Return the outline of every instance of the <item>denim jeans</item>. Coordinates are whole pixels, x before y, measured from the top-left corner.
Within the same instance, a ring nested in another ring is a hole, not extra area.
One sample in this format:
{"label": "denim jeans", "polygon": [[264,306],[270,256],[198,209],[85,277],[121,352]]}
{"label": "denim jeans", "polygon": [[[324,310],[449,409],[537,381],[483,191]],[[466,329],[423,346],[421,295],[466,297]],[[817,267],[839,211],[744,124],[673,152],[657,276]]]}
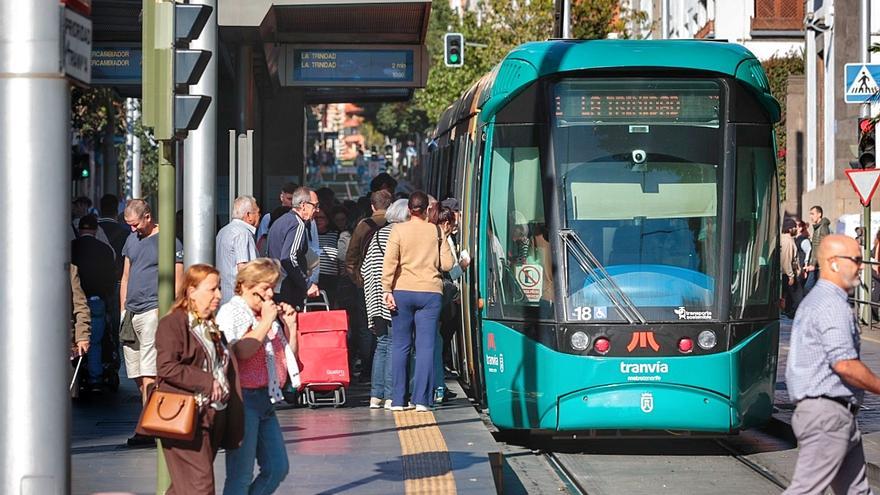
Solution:
{"label": "denim jeans", "polygon": [[443,340],[438,328],[435,341],[435,345],[433,359],[433,393],[435,394],[435,398],[442,397],[445,392],[445,372],[443,364]]}
{"label": "denim jeans", "polygon": [[386,323],[388,326],[387,332],[383,335],[377,337],[377,344],[373,358],[371,382],[371,397],[390,400],[392,391],[392,377],[391,346],[392,339],[391,334],[391,327],[390,323]]}
{"label": "denim jeans", "polygon": [[[289,462],[280,425],[276,416],[274,407],[269,398],[267,387],[257,389],[242,389],[244,408],[244,436],[240,448],[226,451],[226,479],[223,494],[228,495],[260,495],[273,493],[287,476],[289,469]],[[255,460],[261,469],[255,480],[253,477],[253,469]]]}
{"label": "denim jeans", "polygon": [[438,321],[442,297],[440,293],[398,290],[392,292],[397,305],[397,313],[392,316],[393,335],[392,340],[392,362],[393,384],[392,397],[394,406],[404,406],[407,381],[407,367],[411,349],[415,347],[415,369],[413,375],[411,395],[413,404],[429,406],[433,405],[433,394],[431,389],[433,384],[433,361]]}
{"label": "denim jeans", "polygon": [[102,343],[107,322],[106,313],[106,304],[101,298],[92,296],[88,301],[91,317],[91,331],[89,351],[87,354],[87,360],[89,379],[89,383],[100,383],[103,378]]}

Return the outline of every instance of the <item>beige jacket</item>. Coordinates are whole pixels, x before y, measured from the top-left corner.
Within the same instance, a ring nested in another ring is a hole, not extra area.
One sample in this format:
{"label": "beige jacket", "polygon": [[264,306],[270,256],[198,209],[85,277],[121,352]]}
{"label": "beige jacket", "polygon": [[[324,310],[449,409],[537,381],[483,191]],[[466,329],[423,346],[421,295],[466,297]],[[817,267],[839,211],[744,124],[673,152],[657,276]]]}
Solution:
{"label": "beige jacket", "polygon": [[74,342],[89,341],[90,337],[91,316],[90,311],[85,294],[82,288],[76,265],[70,264],[70,283],[72,295],[72,312],[71,319],[73,326],[72,330]]}
{"label": "beige jacket", "polygon": [[780,250],[781,273],[789,277],[795,277],[797,274],[797,249],[793,239],[789,233],[782,233],[780,237]]}
{"label": "beige jacket", "polygon": [[456,262],[442,232],[438,239],[438,226],[414,216],[410,221],[394,224],[387,243],[381,280],[384,293],[396,290],[443,293],[443,285],[441,273],[451,270]]}

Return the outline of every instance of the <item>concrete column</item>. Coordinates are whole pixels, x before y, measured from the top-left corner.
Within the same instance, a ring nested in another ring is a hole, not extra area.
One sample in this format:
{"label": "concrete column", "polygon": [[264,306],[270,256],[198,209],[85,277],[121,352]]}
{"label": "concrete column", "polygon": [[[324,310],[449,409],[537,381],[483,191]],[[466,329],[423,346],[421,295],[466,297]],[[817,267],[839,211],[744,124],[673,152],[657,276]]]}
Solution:
{"label": "concrete column", "polygon": [[212,101],[197,130],[191,131],[184,143],[183,196],[184,223],[186,230],[184,237],[184,263],[186,267],[199,263],[213,264],[215,255],[216,207],[217,143],[218,73],[219,49],[217,38],[217,0],[199,0],[194,2],[211,6],[213,11],[199,38],[190,43],[191,49],[202,49],[211,51],[212,55],[208,65],[198,83],[190,88],[192,93],[211,97]]}
{"label": "concrete column", "polygon": [[[67,494],[70,490],[70,412],[68,387],[69,373],[71,295],[69,284],[70,160],[69,85],[59,72],[62,58],[61,23],[58,0],[20,0],[0,2],[0,208],[4,213],[0,218],[0,353],[2,357],[0,375],[0,494]],[[35,211],[46,212],[40,220],[40,228],[22,228],[21,219],[31,217]]]}

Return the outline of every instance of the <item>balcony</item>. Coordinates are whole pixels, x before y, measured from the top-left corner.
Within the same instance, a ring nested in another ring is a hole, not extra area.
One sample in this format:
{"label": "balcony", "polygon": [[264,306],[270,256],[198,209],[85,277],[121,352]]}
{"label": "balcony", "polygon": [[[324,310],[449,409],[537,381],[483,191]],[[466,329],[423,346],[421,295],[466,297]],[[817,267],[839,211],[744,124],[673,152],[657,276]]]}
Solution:
{"label": "balcony", "polygon": [[751,21],[751,31],[803,31],[804,8],[804,4],[803,0],[755,0],[755,14]]}

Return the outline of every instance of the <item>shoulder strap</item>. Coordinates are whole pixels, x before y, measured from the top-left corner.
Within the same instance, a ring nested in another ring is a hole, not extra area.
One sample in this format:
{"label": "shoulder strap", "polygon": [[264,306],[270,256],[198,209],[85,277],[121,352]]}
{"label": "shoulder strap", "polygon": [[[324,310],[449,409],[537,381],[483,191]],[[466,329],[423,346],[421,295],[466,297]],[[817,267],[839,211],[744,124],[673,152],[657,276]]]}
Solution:
{"label": "shoulder strap", "polygon": [[442,264],[441,257],[441,245],[443,241],[441,231],[439,225],[434,224],[437,232],[438,250],[438,262],[437,266],[438,272],[443,273],[441,268]]}
{"label": "shoulder strap", "polygon": [[383,248],[381,243],[379,240],[380,233],[381,229],[378,229],[374,235],[372,241],[374,241],[382,256],[384,257],[385,253],[385,249]]}

